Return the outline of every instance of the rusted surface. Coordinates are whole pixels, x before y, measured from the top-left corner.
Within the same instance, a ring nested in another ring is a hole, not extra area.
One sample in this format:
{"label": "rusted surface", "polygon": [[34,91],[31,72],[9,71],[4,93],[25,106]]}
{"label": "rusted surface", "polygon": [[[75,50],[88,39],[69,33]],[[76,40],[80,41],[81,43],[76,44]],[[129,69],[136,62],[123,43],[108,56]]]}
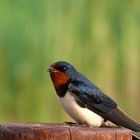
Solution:
{"label": "rusted surface", "polygon": [[59,124],[52,124],[38,123],[32,124],[34,123],[7,123],[0,125],[0,140],[131,140],[132,138],[131,131],[127,129],[121,128],[111,128],[107,127],[95,128],[90,128],[86,126]]}

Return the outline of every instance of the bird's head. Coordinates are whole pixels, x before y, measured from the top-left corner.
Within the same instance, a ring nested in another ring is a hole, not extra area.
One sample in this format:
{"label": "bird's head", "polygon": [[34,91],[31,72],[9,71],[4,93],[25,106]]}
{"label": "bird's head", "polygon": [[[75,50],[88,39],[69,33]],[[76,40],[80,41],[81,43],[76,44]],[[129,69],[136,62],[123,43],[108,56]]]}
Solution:
{"label": "bird's head", "polygon": [[71,79],[75,71],[76,71],[72,65],[67,62],[63,61],[58,61],[50,65],[50,68],[48,70],[50,74],[52,80],[55,87],[57,87],[64,84],[70,79]]}

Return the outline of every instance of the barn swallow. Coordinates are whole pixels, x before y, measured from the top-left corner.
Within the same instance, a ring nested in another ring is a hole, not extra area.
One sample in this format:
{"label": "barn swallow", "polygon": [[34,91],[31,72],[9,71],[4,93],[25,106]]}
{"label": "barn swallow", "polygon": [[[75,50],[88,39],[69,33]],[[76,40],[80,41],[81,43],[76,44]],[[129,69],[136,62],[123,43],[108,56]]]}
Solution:
{"label": "barn swallow", "polygon": [[57,96],[58,100],[66,112],[77,122],[81,124],[84,123],[91,127],[100,127],[104,122],[108,120],[117,125],[130,129],[135,132],[135,134],[139,139],[140,137],[140,124],[135,121],[123,112],[118,106],[116,102],[107,95],[94,84],[90,81],[84,76],[75,69],[72,65],[67,62],[63,61],[58,61],[52,64],[51,63],[49,70],[50,76],[57,94]]}

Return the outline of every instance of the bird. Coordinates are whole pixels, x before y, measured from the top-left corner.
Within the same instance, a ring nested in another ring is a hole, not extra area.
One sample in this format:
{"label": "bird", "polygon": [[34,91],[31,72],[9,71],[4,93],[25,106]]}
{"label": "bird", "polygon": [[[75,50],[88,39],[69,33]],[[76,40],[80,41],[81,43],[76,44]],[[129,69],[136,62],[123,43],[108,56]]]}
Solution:
{"label": "bird", "polygon": [[92,82],[89,80],[83,75],[75,69],[73,65],[65,61],[57,61],[50,65],[50,66],[48,70],[49,73],[54,87],[56,91],[57,97],[59,102],[65,111],[79,124],[85,124],[89,126],[90,127],[101,127],[104,122],[109,121],[119,126],[130,129],[136,137],[136,138],[140,139],[140,124],[138,123],[121,110],[117,103],[110,97],[106,94]]}

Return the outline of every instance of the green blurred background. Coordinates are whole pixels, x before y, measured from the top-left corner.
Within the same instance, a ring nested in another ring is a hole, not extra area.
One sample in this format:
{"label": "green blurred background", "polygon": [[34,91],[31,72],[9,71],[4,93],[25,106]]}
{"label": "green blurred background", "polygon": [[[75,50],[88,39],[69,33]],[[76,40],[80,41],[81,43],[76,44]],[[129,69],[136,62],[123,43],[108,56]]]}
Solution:
{"label": "green blurred background", "polygon": [[60,60],[65,60],[71,63],[82,73],[86,76],[105,92],[118,102],[121,108],[138,121],[140,121],[140,0],[118,0],[114,1],[110,0],[106,1],[88,0],[24,0],[12,0],[14,1],[6,0],[4,1],[0,1],[0,122],[12,121],[25,122],[62,122],[71,120],[69,116],[62,110],[56,99],[56,95],[50,79],[49,75],[46,71],[49,65],[55,61]]}

